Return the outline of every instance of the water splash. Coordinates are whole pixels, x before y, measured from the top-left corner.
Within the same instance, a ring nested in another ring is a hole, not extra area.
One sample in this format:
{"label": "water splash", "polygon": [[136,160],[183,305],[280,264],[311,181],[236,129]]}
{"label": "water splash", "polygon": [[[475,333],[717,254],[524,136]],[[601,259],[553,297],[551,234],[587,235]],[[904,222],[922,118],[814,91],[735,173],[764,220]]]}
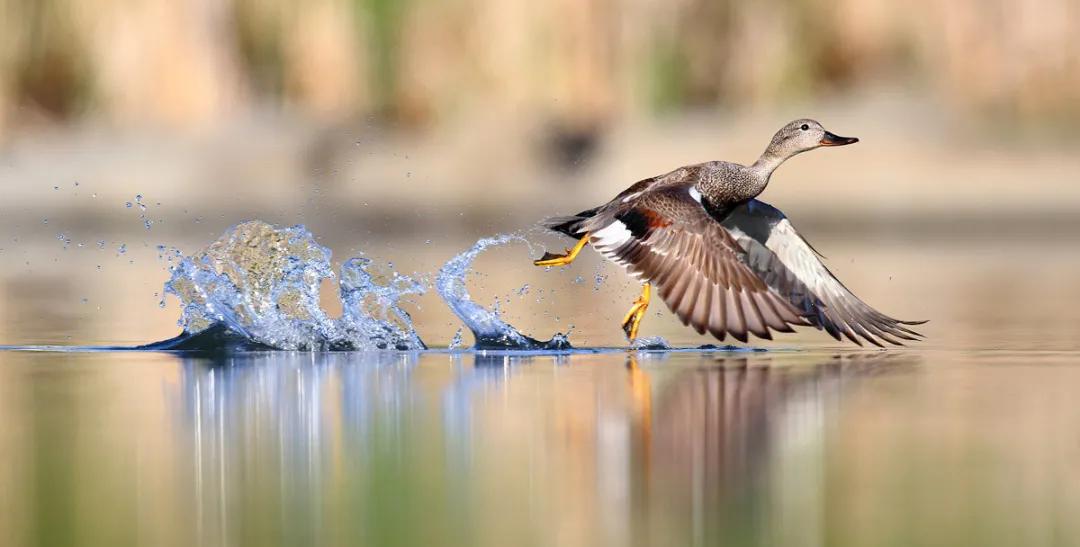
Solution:
{"label": "water splash", "polygon": [[319,306],[320,283],[334,277],[330,261],[331,251],[317,243],[311,233],[299,225],[283,229],[257,220],[234,226],[205,250],[191,257],[184,257],[173,269],[165,290],[179,298],[182,305],[180,324],[184,332],[179,338],[163,342],[170,349],[186,349],[204,343],[212,347],[237,345],[237,336],[247,346],[292,350],[364,350],[387,349],[412,350],[426,347],[414,330],[409,315],[400,306],[403,297],[424,293],[424,284],[395,272],[385,284],[381,284],[367,271],[370,261],[360,258],[349,259],[342,267],[340,288],[344,311],[342,318],[332,319]]}
{"label": "water splash", "polygon": [[[335,278],[330,250],[318,244],[304,226],[278,227],[258,220],[237,225],[201,252],[188,257],[159,245],[159,256],[174,264],[164,292],[176,296],[182,304],[181,336],[145,346],[138,349],[240,351],[263,350],[412,350],[427,349],[404,306],[412,297],[424,294],[431,284],[428,278],[403,275],[393,270],[392,262],[377,268],[370,259],[361,256],[344,261],[337,277],[343,311],[341,318],[332,318],[320,307],[320,287],[324,281]],[[514,241],[527,242],[521,235],[511,234],[482,239],[446,263],[439,271],[434,284],[443,300],[473,334],[476,341],[473,350],[572,350],[567,335],[559,333],[546,342],[525,335],[501,318],[497,304],[492,310],[471,301],[465,279],[478,255],[486,249]],[[452,350],[463,346],[460,329],[449,344]],[[528,293],[528,284],[515,291],[522,296]]]}
{"label": "water splash", "polygon": [[448,350],[455,350],[460,349],[463,345],[463,327],[459,327],[453,336],[448,346]]}
{"label": "water splash", "polygon": [[630,345],[630,349],[637,350],[655,351],[664,350],[669,350],[673,349],[664,337],[656,336],[654,337],[643,337],[635,339]]}
{"label": "water splash", "polygon": [[343,306],[343,315],[338,324],[344,338],[352,340],[368,339],[377,341],[377,345],[399,349],[421,349],[426,347],[414,329],[411,317],[400,305],[411,295],[419,296],[425,293],[428,285],[424,282],[392,271],[385,283],[379,283],[369,271],[371,259],[356,257],[345,262],[341,269],[340,294]]}
{"label": "water splash", "polygon": [[514,234],[505,234],[479,240],[468,250],[452,258],[440,269],[436,281],[436,289],[444,301],[473,334],[476,341],[474,349],[554,350],[572,349],[567,336],[559,333],[547,341],[541,341],[523,334],[511,325],[500,319],[499,314],[472,301],[468,292],[465,278],[477,256],[486,249],[511,242],[527,242],[522,236]]}

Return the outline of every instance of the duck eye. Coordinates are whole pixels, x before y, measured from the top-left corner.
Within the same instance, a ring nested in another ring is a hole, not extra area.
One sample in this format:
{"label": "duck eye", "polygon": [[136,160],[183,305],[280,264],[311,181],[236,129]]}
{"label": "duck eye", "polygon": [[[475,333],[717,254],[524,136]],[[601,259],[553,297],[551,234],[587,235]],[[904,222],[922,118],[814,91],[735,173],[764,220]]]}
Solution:
{"label": "duck eye", "polygon": [[801,130],[805,131],[809,129],[809,128],[808,124],[804,124],[801,126]]}

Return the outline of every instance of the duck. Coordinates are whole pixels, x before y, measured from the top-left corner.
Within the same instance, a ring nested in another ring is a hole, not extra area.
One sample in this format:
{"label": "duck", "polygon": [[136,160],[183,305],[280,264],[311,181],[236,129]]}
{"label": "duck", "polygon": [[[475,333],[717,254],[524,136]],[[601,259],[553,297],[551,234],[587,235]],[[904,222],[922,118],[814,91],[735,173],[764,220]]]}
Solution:
{"label": "duck", "polygon": [[719,160],[680,167],[670,172],[640,180],[604,204],[572,215],[547,218],[540,225],[577,241],[562,254],[545,253],[533,265],[548,268],[570,265],[587,245],[643,283],[641,292],[619,324],[628,340],[634,341],[654,290],[681,322],[703,335],[707,332],[722,342],[729,335],[745,344],[751,335],[772,340],[772,331],[790,333],[797,327],[815,327],[839,341],[845,339],[862,346],[864,341],[879,346],[922,340],[924,336],[909,327],[926,322],[897,320],[871,307],[848,290],[823,263],[823,259],[780,210],[758,199],[778,167],[792,157],[818,148],[846,146],[859,142],[858,138],[837,136],[812,119],[798,119],[779,128],[760,157],[749,166]]}

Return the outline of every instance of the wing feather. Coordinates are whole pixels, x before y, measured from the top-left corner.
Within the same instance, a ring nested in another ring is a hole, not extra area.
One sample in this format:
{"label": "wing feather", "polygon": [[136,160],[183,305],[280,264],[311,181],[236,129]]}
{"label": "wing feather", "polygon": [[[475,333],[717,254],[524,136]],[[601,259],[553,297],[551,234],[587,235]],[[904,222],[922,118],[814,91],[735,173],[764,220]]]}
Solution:
{"label": "wing feather", "polygon": [[770,329],[791,331],[791,325],[808,325],[799,308],[764,282],[748,263],[746,253],[730,232],[715,219],[689,193],[690,185],[683,185],[647,190],[630,202],[602,211],[583,223],[582,229],[601,236],[589,239],[595,249],[608,258],[623,266],[635,277],[655,285],[659,296],[684,324],[690,325],[699,333],[708,332],[722,340],[729,334],[745,343],[750,333],[763,338],[771,338]]}
{"label": "wing feather", "polygon": [[788,219],[778,210],[758,200],[752,200],[733,209],[725,218],[722,223],[746,253],[748,266],[777,294],[782,295],[793,307],[802,311],[811,324],[840,341],[842,336],[861,346],[864,340],[878,346],[884,342],[902,346],[901,340],[914,341],[923,336],[906,326],[924,323],[894,319],[872,308],[857,297],[838,280],[821,261],[820,255],[794,228]]}

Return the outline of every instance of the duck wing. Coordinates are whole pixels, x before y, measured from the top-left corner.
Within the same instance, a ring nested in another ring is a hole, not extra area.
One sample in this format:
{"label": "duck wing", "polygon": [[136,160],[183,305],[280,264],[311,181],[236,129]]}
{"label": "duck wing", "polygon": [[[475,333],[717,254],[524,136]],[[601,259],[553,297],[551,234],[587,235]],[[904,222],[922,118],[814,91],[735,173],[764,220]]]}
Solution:
{"label": "duck wing", "polygon": [[792,333],[791,325],[807,325],[799,308],[767,285],[749,265],[747,254],[728,230],[707,212],[692,185],[664,187],[646,191],[619,205],[602,211],[582,223],[581,229],[590,233],[590,242],[598,252],[624,267],[636,278],[654,284],[660,297],[684,324],[692,325],[700,335],[707,331],[722,341],[728,333],[742,341],[747,341],[747,332],[771,340],[770,329]]}
{"label": "duck wing", "polygon": [[879,346],[883,345],[878,339],[897,345],[903,345],[900,340],[917,340],[922,335],[904,326],[925,323],[894,319],[872,308],[857,297],[838,280],[821,261],[820,256],[797,231],[781,211],[761,201],[752,200],[737,206],[726,215],[721,223],[746,253],[747,265],[772,289],[801,311],[814,327],[825,331],[838,340],[843,336],[862,346],[861,338]]}

